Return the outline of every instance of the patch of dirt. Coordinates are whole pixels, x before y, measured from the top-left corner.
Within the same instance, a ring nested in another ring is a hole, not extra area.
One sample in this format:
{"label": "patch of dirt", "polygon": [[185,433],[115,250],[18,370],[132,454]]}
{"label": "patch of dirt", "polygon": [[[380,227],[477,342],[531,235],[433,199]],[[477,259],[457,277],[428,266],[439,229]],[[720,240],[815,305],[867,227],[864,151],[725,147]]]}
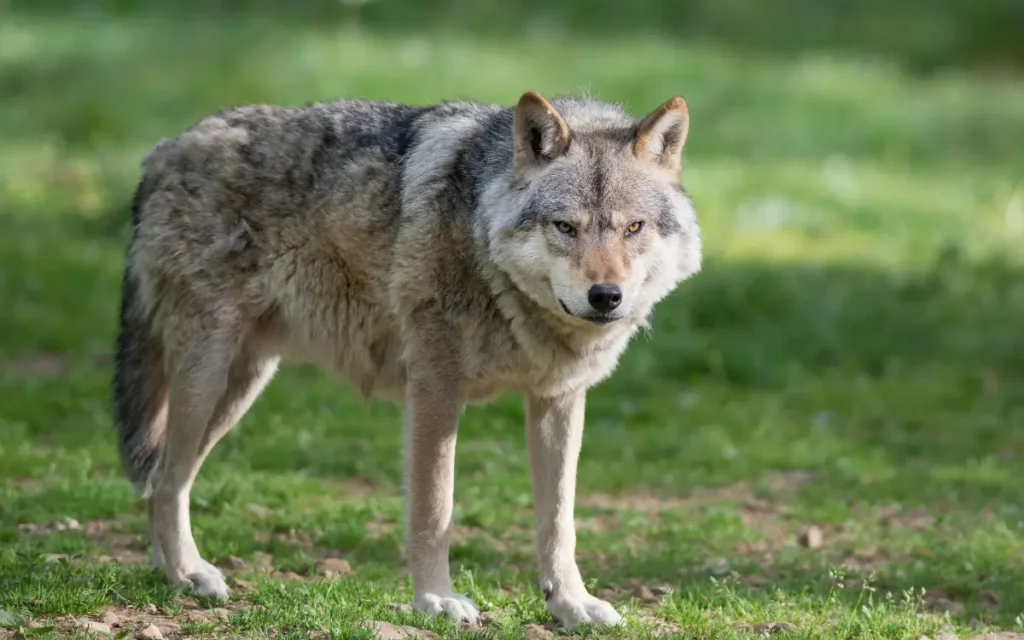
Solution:
{"label": "patch of dirt", "polygon": [[112,360],[112,355],[107,352],[98,352],[86,355],[78,354],[63,354],[50,351],[33,351],[21,354],[13,358],[0,361],[0,368],[22,377],[41,380],[61,378],[67,376],[76,362],[83,362],[96,367],[108,367]]}
{"label": "patch of dirt", "polygon": [[381,621],[367,621],[363,626],[375,632],[375,637],[379,640],[401,640],[407,638],[428,638],[435,639],[440,637],[429,631],[409,626],[403,626]]}
{"label": "patch of dirt", "polygon": [[636,621],[646,625],[650,629],[652,637],[679,637],[683,630],[682,626],[676,622],[662,619],[646,613],[639,613],[632,616]]}
{"label": "patch of dirt", "polygon": [[739,502],[754,498],[748,482],[744,481],[727,487],[715,488],[695,488],[688,497],[660,496],[645,490],[634,491],[615,495],[607,494],[591,494],[580,496],[576,503],[581,507],[615,511],[632,511],[653,515],[672,510],[696,508],[723,501]]}
{"label": "patch of dirt", "polygon": [[[96,557],[84,557],[85,561],[131,565],[147,564],[150,560],[148,536],[123,532],[121,523],[115,520],[79,522],[71,518],[63,518],[53,523],[45,525],[25,523],[18,526],[20,532],[33,535],[47,535],[60,531],[83,531],[103,552]],[[254,553],[250,561],[231,555],[219,565],[226,575],[248,572],[265,573],[276,579],[308,581],[316,579],[335,579],[353,574],[352,566],[335,550],[315,549],[316,553],[322,559],[301,569],[305,575],[291,571],[275,571],[273,555],[263,552]],[[297,545],[313,547],[313,538],[293,531],[276,534],[280,540]],[[62,554],[52,554],[47,560],[55,562],[69,557]],[[251,589],[253,584],[244,580],[235,580],[242,589]]]}
{"label": "patch of dirt", "polygon": [[13,359],[3,362],[3,368],[21,377],[36,379],[53,379],[63,377],[69,371],[70,367],[67,357],[53,352],[40,351],[23,354]]}
{"label": "patch of dirt", "polygon": [[349,562],[340,558],[325,558],[314,565],[314,570],[323,575],[324,577],[329,579],[336,576],[347,576],[352,574],[353,570]]}
{"label": "patch of dirt", "polygon": [[158,640],[180,636],[182,624],[209,624],[216,628],[223,628],[232,612],[248,610],[248,604],[241,602],[232,602],[224,608],[205,610],[201,608],[191,599],[184,599],[185,609],[180,616],[170,616],[163,614],[153,603],[142,609],[123,607],[108,608],[98,615],[78,618],[69,616],[56,618],[49,621],[41,620],[32,621],[38,624],[47,623],[52,624],[64,633],[80,635],[84,632],[102,636],[142,638],[150,640]]}
{"label": "patch of dirt", "polygon": [[503,532],[501,537],[496,536],[486,529],[481,527],[464,525],[454,527],[451,537],[451,545],[463,545],[474,543],[481,544],[506,555],[523,554],[532,554],[532,542],[520,531],[510,528]]}
{"label": "patch of dirt", "polygon": [[[696,488],[686,497],[659,496],[647,491],[637,491],[617,495],[595,494],[580,496],[577,503],[580,507],[598,509],[609,513],[577,518],[577,526],[582,529],[603,532],[621,528],[623,513],[631,512],[644,514],[654,523],[665,512],[675,510],[701,510],[719,503],[732,503],[738,505],[740,518],[747,527],[760,529],[766,542],[762,548],[745,548],[740,550],[741,554],[762,553],[783,546],[789,542],[792,528],[781,521],[781,517],[790,513],[786,497],[802,485],[813,479],[813,475],[806,472],[781,472],[772,475],[764,482],[756,486],[746,481],[723,487],[711,488]],[[645,541],[637,539],[638,546],[642,546]],[[763,498],[758,493],[768,493]]]}
{"label": "patch of dirt", "polygon": [[373,520],[365,523],[364,528],[364,534],[367,540],[376,540],[390,535],[397,528],[397,524],[393,522],[380,520]]}
{"label": "patch of dirt", "polygon": [[[847,523],[828,525],[797,521],[792,516],[788,498],[800,487],[815,478],[812,474],[801,472],[773,474],[760,483],[741,482],[723,487],[695,490],[685,497],[662,496],[643,491],[615,495],[597,494],[579,497],[578,505],[602,512],[578,517],[576,526],[583,531],[610,532],[626,528],[628,514],[642,514],[652,524],[658,524],[666,512],[677,510],[700,511],[717,504],[732,504],[741,520],[751,533],[749,539],[736,545],[735,554],[757,561],[769,576],[777,552],[785,548],[805,548],[808,553],[820,549],[833,562],[856,572],[867,573],[895,560],[897,552],[884,544],[886,530],[924,531],[933,528],[937,520],[932,512],[895,503],[864,509],[854,509]],[[876,546],[858,545],[859,532],[864,526],[881,528],[882,545]],[[628,548],[642,548],[646,541],[639,538],[632,540],[628,534],[625,541]]]}
{"label": "patch of dirt", "polygon": [[341,482],[332,482],[327,485],[339,490],[350,498],[364,498],[377,492],[378,490],[369,479],[358,477],[354,477]]}
{"label": "patch of dirt", "polygon": [[[935,636],[934,640],[1020,640],[1024,640],[1024,634],[1018,633],[1011,631],[997,631],[989,633],[967,637],[962,639],[952,634],[943,633]],[[917,640],[933,640],[927,636],[922,636]]]}
{"label": "patch of dirt", "polygon": [[743,633],[761,636],[769,636],[784,632],[792,633],[800,631],[797,626],[786,622],[765,622],[753,625],[743,624],[734,627],[734,631],[738,633]]}
{"label": "patch of dirt", "polygon": [[633,584],[631,592],[632,596],[639,600],[642,604],[649,605],[656,605],[661,603],[662,597],[668,592],[668,588],[659,585],[653,587],[638,581]]}
{"label": "patch of dirt", "polygon": [[920,508],[914,508],[907,510],[897,503],[875,507],[874,514],[883,526],[919,531],[931,528],[934,524],[936,519],[934,515]]}
{"label": "patch of dirt", "polygon": [[149,561],[148,547],[150,542],[146,536],[127,533],[121,530],[122,523],[115,520],[101,520],[82,523],[71,517],[65,517],[48,524],[23,523],[18,525],[19,532],[30,535],[50,535],[57,532],[80,531],[94,541],[103,552],[97,556],[84,558],[88,561],[92,560],[102,563],[116,563],[130,565],[142,564]]}
{"label": "patch of dirt", "polygon": [[527,640],[547,640],[556,637],[554,633],[543,626],[534,624],[524,626],[524,638]]}
{"label": "patch of dirt", "polygon": [[945,592],[941,590],[929,590],[925,592],[924,603],[929,612],[941,614],[947,612],[952,616],[957,616],[965,609],[964,604],[954,600]]}

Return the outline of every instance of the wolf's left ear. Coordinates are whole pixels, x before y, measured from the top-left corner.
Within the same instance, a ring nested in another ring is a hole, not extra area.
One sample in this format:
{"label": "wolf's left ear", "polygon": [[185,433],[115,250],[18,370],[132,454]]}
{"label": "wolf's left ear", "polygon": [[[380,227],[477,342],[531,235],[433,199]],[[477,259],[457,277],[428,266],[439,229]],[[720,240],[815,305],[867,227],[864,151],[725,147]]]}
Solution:
{"label": "wolf's left ear", "polygon": [[673,173],[678,173],[681,165],[681,154],[688,132],[689,120],[687,104],[683,98],[677,96],[669,100],[657,108],[638,125],[633,145],[633,155],[639,159],[649,161]]}
{"label": "wolf's left ear", "polygon": [[540,167],[558,157],[568,149],[570,141],[570,134],[568,126],[562,117],[546,99],[535,91],[530,91],[522,95],[515,110],[514,121],[514,133],[515,167],[519,172],[534,167]]}

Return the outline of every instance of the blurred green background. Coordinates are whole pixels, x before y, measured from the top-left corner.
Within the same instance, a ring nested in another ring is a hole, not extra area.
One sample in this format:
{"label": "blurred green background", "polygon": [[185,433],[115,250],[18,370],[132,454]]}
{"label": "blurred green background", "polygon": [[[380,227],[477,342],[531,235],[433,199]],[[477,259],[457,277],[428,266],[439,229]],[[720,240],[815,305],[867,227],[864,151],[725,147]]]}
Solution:
{"label": "blurred green background", "polygon": [[927,71],[946,66],[967,64],[1007,69],[1024,64],[1024,9],[1018,0],[771,0],[632,0],[626,3],[613,0],[523,0],[516,2],[460,0],[307,0],[291,3],[272,0],[183,0],[172,5],[156,0],[106,0],[69,2],[57,0],[7,0],[15,10],[57,13],[78,9],[121,17],[158,13],[180,16],[230,18],[255,12],[287,22],[314,22],[326,28],[351,21],[373,30],[447,32],[467,31],[483,36],[517,40],[537,33],[553,39],[584,36],[598,37],[651,34],[693,43],[723,46],[751,53],[798,54],[812,48],[897,59],[912,69]]}

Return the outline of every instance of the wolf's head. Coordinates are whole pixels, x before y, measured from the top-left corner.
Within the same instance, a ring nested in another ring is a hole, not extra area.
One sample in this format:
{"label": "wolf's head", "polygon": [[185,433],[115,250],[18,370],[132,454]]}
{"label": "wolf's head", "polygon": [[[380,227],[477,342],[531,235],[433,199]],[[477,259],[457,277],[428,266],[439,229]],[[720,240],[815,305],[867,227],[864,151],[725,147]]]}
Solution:
{"label": "wolf's head", "polygon": [[694,207],[679,183],[678,175],[689,122],[686,102],[680,97],[671,98],[639,122],[614,106],[586,100],[547,100],[534,91],[522,95],[513,115],[514,154],[505,195],[490,192],[488,200],[502,209],[489,230],[490,243],[498,264],[521,290],[569,324],[587,328],[643,322],[655,304],[683,280],[700,270],[701,241]]}

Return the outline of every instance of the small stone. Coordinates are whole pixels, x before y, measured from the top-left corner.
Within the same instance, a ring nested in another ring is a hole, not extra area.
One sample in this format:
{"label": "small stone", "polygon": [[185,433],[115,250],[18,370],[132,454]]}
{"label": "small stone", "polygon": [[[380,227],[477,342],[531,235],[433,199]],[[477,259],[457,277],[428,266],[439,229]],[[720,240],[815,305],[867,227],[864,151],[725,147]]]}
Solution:
{"label": "small stone", "polygon": [[234,583],[237,588],[244,591],[249,591],[254,588],[254,584],[249,581],[241,579],[235,579]]}
{"label": "small stone", "polygon": [[604,600],[609,601],[618,597],[619,593],[617,588],[612,587],[601,587],[595,595],[600,599]]}
{"label": "small stone", "polygon": [[638,584],[634,586],[632,593],[635,597],[646,603],[655,603],[659,601],[659,599],[652,591],[649,587],[643,584]]}
{"label": "small stone", "polygon": [[137,633],[136,637],[141,640],[163,640],[164,636],[160,629],[152,623]]}
{"label": "small stone", "polygon": [[981,593],[981,597],[984,602],[991,605],[996,606],[1001,603],[1001,598],[998,593],[991,590],[986,590]]}
{"label": "small stone", "polygon": [[145,606],[144,610],[147,614],[154,615],[158,614],[158,609],[156,605],[152,603],[150,603]]}
{"label": "small stone", "polygon": [[21,523],[17,525],[18,531],[22,533],[35,533],[38,529],[38,525],[34,523]]}
{"label": "small stone", "polygon": [[352,567],[346,560],[339,558],[325,558],[316,563],[315,570],[326,575],[329,571],[331,575],[327,577],[350,575],[353,573]]}
{"label": "small stone", "polygon": [[64,519],[63,523],[66,529],[71,531],[78,530],[82,528],[81,524],[75,518],[68,517]]}
{"label": "small stone", "polygon": [[670,587],[665,585],[658,585],[651,588],[652,593],[657,596],[664,596],[670,591]]}
{"label": "small stone", "polygon": [[300,575],[292,571],[287,571],[280,573],[279,578],[283,580],[292,581],[301,581],[305,579]]}
{"label": "small stone", "polygon": [[79,628],[91,633],[100,633],[108,635],[112,635],[112,628],[106,623],[90,620],[82,620],[78,622]]}
{"label": "small stone", "polygon": [[100,620],[104,623],[112,627],[117,625],[121,621],[118,615],[111,611],[106,611],[101,615]]}
{"label": "small stone", "polygon": [[172,634],[178,633],[182,630],[180,624],[172,620],[161,620],[160,623],[160,628],[163,633]]}
{"label": "small stone", "polygon": [[245,570],[249,565],[242,559],[238,557],[233,555],[229,555],[225,562],[226,565],[229,569],[237,571]]}
{"label": "small stone", "polygon": [[810,525],[800,537],[798,541],[801,546],[811,549],[816,549],[822,547],[824,539],[824,535],[821,529],[814,525]]}

